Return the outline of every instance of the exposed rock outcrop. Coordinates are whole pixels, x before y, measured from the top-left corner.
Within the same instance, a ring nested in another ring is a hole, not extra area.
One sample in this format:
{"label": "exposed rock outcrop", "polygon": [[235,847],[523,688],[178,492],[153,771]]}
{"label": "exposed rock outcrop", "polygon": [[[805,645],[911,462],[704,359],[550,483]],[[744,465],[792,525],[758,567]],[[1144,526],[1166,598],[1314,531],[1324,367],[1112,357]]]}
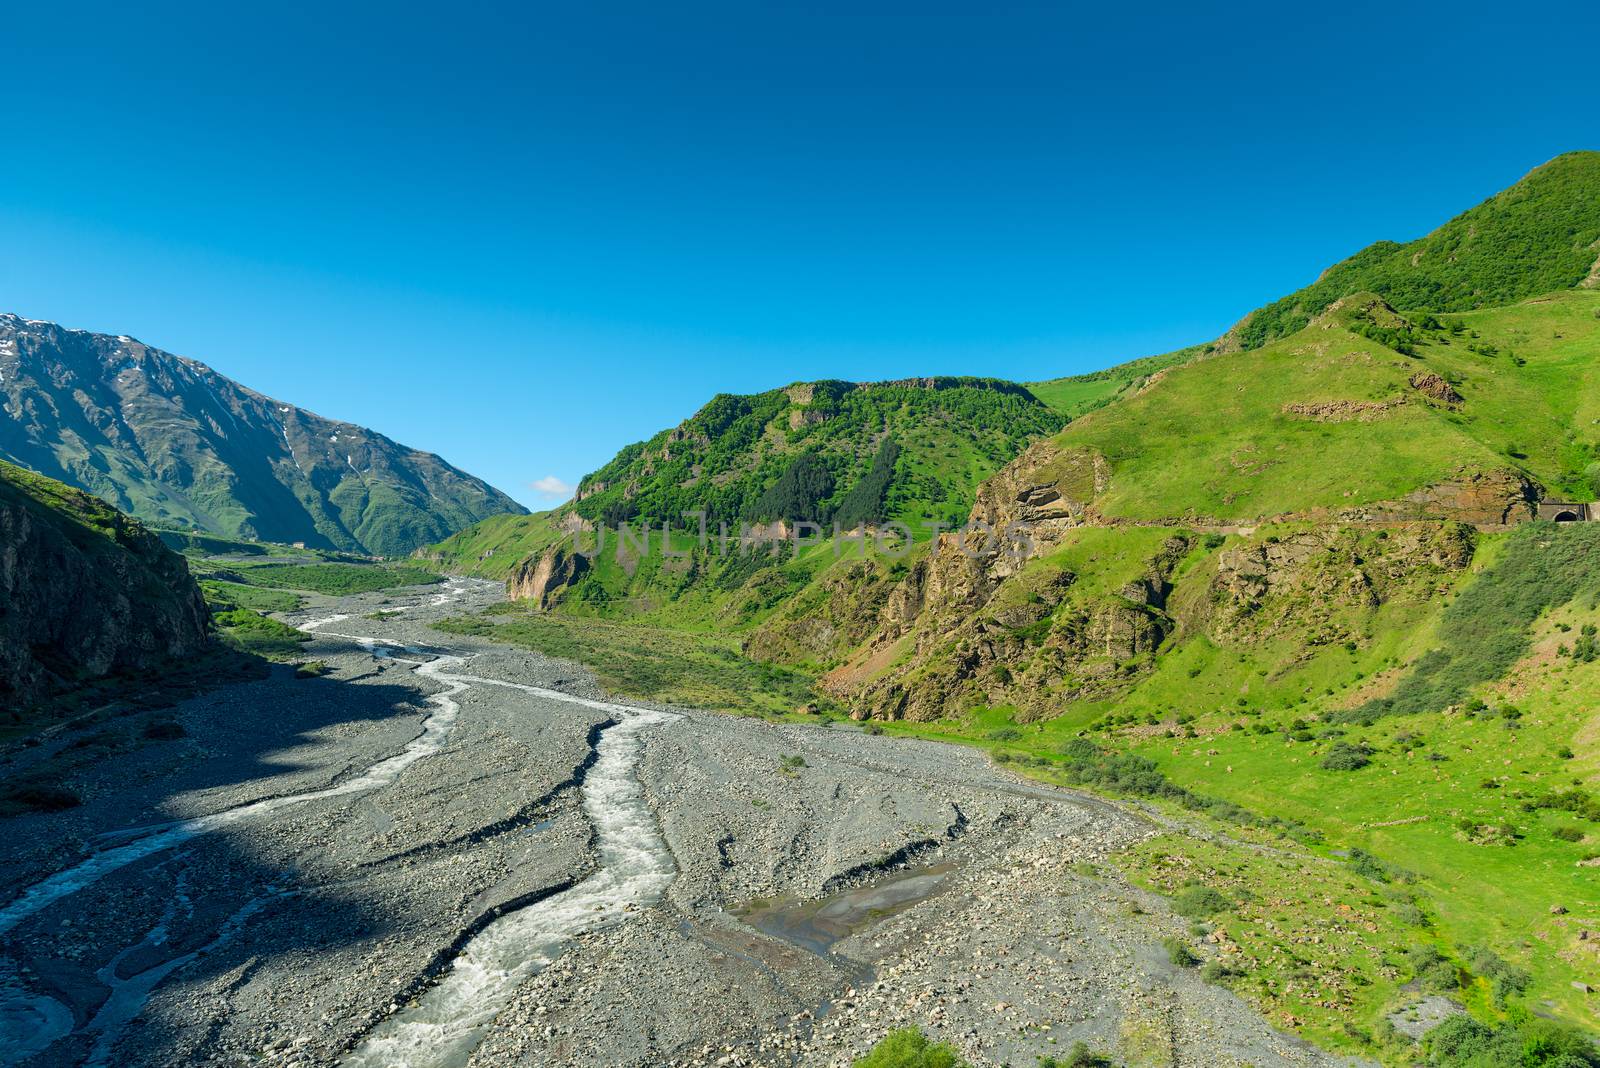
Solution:
{"label": "exposed rock outcrop", "polygon": [[1418,372],[1410,378],[1409,385],[1429,398],[1451,407],[1459,407],[1465,400],[1442,376],[1432,372]]}
{"label": "exposed rock outcrop", "polygon": [[1539,486],[1517,471],[1503,469],[1487,471],[1464,470],[1451,479],[1419,489],[1397,500],[1376,503],[1346,510],[1338,515],[1340,520],[1363,522],[1389,522],[1428,519],[1442,519],[1483,527],[1508,526],[1535,518],[1537,503],[1543,495]]}
{"label": "exposed rock outcrop", "polygon": [[1296,416],[1318,422],[1370,422],[1383,417],[1405,402],[1403,397],[1387,401],[1361,401],[1345,400],[1311,403],[1286,403],[1282,410],[1284,414]]}
{"label": "exposed rock outcrop", "polygon": [[14,715],[51,696],[103,677],[155,668],[168,661],[200,652],[209,642],[211,631],[209,612],[185,562],[142,525],[94,497],[0,461],[0,708]]}
{"label": "exposed rock outcrop", "polygon": [[753,632],[744,642],[744,653],[754,659],[787,663],[809,663],[834,664],[871,634],[878,624],[890,592],[900,588],[894,581],[891,570],[878,559],[863,559],[842,565],[788,603]]}
{"label": "exposed rock outcrop", "polygon": [[1381,529],[1323,526],[1283,535],[1270,535],[1218,553],[1203,624],[1215,640],[1226,642],[1260,641],[1291,634],[1308,645],[1319,645],[1356,638],[1364,614],[1401,595],[1428,596],[1433,577],[1464,569],[1473,558],[1475,531],[1461,523],[1419,523]]}
{"label": "exposed rock outcrop", "polygon": [[570,543],[563,541],[534,556],[524,559],[512,572],[506,581],[507,597],[513,600],[532,600],[540,611],[549,610],[564,590],[574,584],[588,572],[590,565],[588,557],[575,551]]}

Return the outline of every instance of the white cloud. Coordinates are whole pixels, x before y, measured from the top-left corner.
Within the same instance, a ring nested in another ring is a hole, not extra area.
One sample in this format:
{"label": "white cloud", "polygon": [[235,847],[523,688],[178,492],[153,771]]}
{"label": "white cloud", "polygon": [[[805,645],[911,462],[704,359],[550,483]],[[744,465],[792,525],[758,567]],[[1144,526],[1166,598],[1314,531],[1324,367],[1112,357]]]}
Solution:
{"label": "white cloud", "polygon": [[548,475],[528,483],[529,487],[543,497],[553,502],[564,501],[572,496],[575,487],[554,475]]}

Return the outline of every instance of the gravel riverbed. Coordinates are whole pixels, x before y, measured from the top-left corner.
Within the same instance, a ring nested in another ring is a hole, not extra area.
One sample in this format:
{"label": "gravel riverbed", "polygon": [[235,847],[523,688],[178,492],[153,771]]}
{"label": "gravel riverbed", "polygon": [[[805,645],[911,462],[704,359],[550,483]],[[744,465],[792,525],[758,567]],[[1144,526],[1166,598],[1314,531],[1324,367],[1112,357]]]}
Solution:
{"label": "gravel riverbed", "polygon": [[[792,725],[688,710],[650,719],[625,772],[642,791],[648,834],[597,833],[595,793],[626,785],[597,758],[602,738],[633,712],[613,709],[582,669],[528,652],[435,631],[427,623],[497,601],[498,586],[458,579],[448,586],[316,601],[294,621],[315,628],[306,652],[331,670],[310,680],[280,667],[267,680],[224,686],[170,711],[186,734],[74,766],[80,808],[7,819],[0,858],[0,1063],[33,1065],[338,1065],[474,955],[474,939],[509,937],[506,917],[549,916],[561,934],[548,966],[526,968],[464,1052],[395,1055],[394,1064],[547,1065],[847,1065],[890,1029],[915,1023],[982,1065],[1031,1065],[1081,1039],[1132,1064],[1265,1066],[1337,1063],[1275,1030],[1235,996],[1167,963],[1160,939],[1185,927],[1156,900],[1118,881],[1102,858],[1153,831],[1142,819],[1100,801],[1026,782],[962,747],[873,736],[847,725]],[[611,895],[607,880],[645,862],[665,864],[664,890]],[[73,738],[0,753],[0,776],[37,770]],[[107,854],[180,820],[197,830],[114,866]],[[600,893],[592,921],[562,918],[578,892]],[[54,898],[38,891],[66,871],[80,875]],[[412,749],[419,753],[388,778],[376,771]]]}

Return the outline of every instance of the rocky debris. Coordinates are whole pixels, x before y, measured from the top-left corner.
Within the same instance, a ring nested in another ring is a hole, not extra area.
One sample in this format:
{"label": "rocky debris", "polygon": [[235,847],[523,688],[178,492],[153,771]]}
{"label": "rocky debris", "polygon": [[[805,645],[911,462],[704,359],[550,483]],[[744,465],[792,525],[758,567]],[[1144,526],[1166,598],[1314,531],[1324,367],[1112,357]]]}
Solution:
{"label": "rocky debris", "polygon": [[1282,409],[1284,414],[1297,416],[1319,422],[1370,422],[1383,417],[1406,401],[1402,396],[1393,400],[1381,401],[1363,401],[1343,400],[1309,403],[1293,402],[1285,404]]}
{"label": "rocky debris", "polygon": [[1433,372],[1419,372],[1411,376],[1409,382],[1410,386],[1430,398],[1452,408],[1461,406],[1464,402],[1463,398],[1446,379]]}
{"label": "rocky debris", "polygon": [[1442,519],[1488,528],[1502,527],[1530,520],[1535,516],[1537,503],[1543,496],[1541,488],[1520,472],[1508,469],[1488,470],[1464,469],[1453,478],[1415,491],[1397,500],[1366,505],[1341,512],[1338,519],[1368,523]]}
{"label": "rocky debris", "polygon": [[109,675],[148,670],[203,650],[211,638],[210,616],[185,561],[139,523],[89,495],[0,461],[0,706],[18,714],[42,698]]}
{"label": "rocky debris", "polygon": [[1389,1015],[1388,1019],[1398,1032],[1414,1040],[1419,1040],[1434,1028],[1453,1016],[1464,1014],[1466,1010],[1460,1003],[1442,995],[1427,995],[1416,1001],[1401,1007]]}
{"label": "rocky debris", "polygon": [[572,545],[564,540],[536,555],[526,558],[512,571],[506,581],[506,593],[510,600],[532,600],[540,611],[548,610],[564,590],[577,582],[590,568],[589,558],[573,549]]}

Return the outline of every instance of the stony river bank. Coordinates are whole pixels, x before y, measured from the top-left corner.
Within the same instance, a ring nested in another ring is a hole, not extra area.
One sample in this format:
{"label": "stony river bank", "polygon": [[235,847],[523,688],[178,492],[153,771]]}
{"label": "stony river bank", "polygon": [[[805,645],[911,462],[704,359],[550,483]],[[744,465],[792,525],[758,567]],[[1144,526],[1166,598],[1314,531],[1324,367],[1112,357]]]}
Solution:
{"label": "stony river bank", "polygon": [[[1277,1031],[1229,993],[1167,963],[1158,940],[1182,927],[1158,902],[1120,883],[1100,859],[1152,829],[1113,806],[1025,782],[961,747],[869,736],[852,727],[790,725],[610,700],[575,666],[431,629],[427,621],[491,603],[498,588],[457,580],[447,588],[324,600],[295,620],[317,635],[306,652],[331,668],[323,678],[297,678],[286,669],[191,700],[174,712],[186,737],[147,742],[75,772],[82,807],[6,820],[0,866],[0,1064],[481,1065],[846,1065],[892,1028],[913,1022],[983,1064],[1031,1065],[1081,1039],[1137,1064],[1331,1064]],[[0,755],[0,775],[35,770],[71,738]]]}

